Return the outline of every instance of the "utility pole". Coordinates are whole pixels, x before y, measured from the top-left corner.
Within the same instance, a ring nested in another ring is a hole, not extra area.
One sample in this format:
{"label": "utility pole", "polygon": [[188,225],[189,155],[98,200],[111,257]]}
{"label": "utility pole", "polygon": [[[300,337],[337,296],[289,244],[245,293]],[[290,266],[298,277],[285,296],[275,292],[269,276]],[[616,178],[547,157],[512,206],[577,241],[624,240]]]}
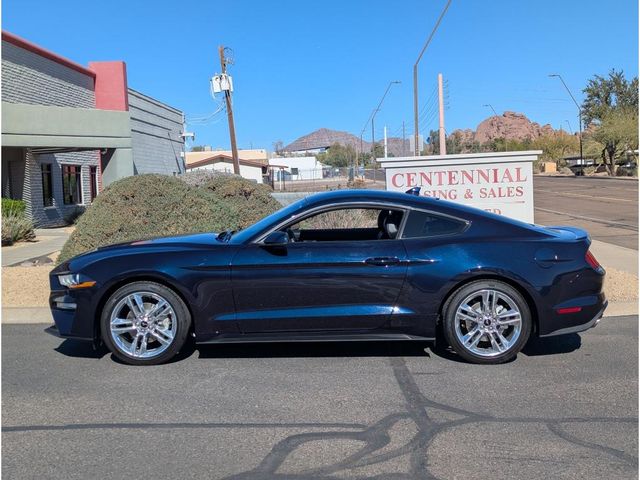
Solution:
{"label": "utility pole", "polygon": [[448,0],[433,29],[421,51],[413,67],[413,78],[414,100],[414,151],[416,156],[420,154],[419,143],[419,125],[418,102],[418,65],[423,55],[431,41],[439,25],[451,3],[451,0]]}
{"label": "utility pole", "polygon": [[[226,107],[228,119],[230,139],[234,174],[240,175],[240,170],[238,153],[237,148],[234,121],[231,98],[231,92],[229,88],[224,91],[225,95]],[[219,53],[222,72],[223,76],[227,74],[227,60],[224,55],[224,46],[220,45],[219,48]]]}
{"label": "utility pole", "polygon": [[406,147],[405,130],[405,123],[403,119],[402,126],[402,136],[403,140],[402,147],[402,156],[406,156],[405,145]]}
{"label": "utility pole", "polygon": [[387,136],[387,128],[385,124],[384,129],[384,158],[387,158],[388,151]]}
{"label": "utility pole", "polygon": [[438,86],[439,108],[439,145],[440,155],[446,155],[446,137],[444,119],[444,113],[443,90],[443,77],[440,72],[438,75]]}

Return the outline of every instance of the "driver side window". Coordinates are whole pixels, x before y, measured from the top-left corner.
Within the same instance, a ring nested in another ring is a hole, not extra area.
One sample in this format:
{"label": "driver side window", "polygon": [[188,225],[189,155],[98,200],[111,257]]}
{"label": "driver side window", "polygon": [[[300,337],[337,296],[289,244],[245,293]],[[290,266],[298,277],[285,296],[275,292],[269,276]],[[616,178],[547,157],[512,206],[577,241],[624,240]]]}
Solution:
{"label": "driver side window", "polygon": [[401,226],[404,214],[404,210],[376,208],[349,207],[345,208],[325,210],[289,225],[283,229],[289,236],[291,242],[341,241],[363,241],[396,239]]}

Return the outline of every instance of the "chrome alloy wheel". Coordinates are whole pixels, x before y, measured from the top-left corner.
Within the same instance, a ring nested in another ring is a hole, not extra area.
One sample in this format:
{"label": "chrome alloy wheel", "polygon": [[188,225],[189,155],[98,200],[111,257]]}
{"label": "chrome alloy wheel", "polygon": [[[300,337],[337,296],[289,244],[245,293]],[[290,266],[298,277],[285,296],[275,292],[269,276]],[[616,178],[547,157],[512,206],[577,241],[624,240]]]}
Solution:
{"label": "chrome alloy wheel", "polygon": [[141,291],[129,294],[118,302],[112,311],[110,319],[110,335],[117,348],[123,353],[131,357],[146,359],[158,356],[168,348],[174,340],[177,326],[177,319],[173,308],[166,299],[155,293]]}
{"label": "chrome alloy wheel", "polygon": [[455,314],[455,331],[458,339],[465,349],[476,355],[484,357],[494,357],[505,353],[515,344],[520,336],[522,328],[522,315],[515,300],[508,295],[499,291],[491,289],[483,289],[468,295],[459,305]]}

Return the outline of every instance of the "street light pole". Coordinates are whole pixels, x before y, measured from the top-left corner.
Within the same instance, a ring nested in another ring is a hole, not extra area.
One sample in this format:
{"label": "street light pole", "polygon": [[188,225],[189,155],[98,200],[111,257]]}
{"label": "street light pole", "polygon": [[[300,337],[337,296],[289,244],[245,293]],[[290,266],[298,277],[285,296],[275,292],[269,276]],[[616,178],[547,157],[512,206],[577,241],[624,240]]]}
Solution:
{"label": "street light pole", "polygon": [[420,154],[419,145],[419,125],[418,102],[418,65],[423,55],[431,41],[445,14],[450,5],[451,0],[448,0],[435,25],[432,31],[422,49],[413,67],[414,112],[414,152],[418,155]]}
{"label": "street light pole", "polygon": [[397,80],[395,81],[391,81],[388,86],[378,105],[372,114],[371,118],[372,140],[372,147],[371,145],[372,153],[372,159],[375,163],[375,131],[374,126],[375,116],[381,108],[382,104],[390,89],[393,84],[399,84],[402,82]]}
{"label": "street light pole", "polygon": [[569,130],[571,134],[572,135],[573,135],[573,131],[570,123],[568,119],[564,121],[568,124]]}
{"label": "street light pole", "polygon": [[360,133],[360,154],[364,153],[363,143],[363,139],[364,133],[368,124],[371,120],[375,112],[375,110],[372,111],[372,112],[365,123]]}
{"label": "street light pole", "polygon": [[482,106],[487,107],[489,107],[493,112],[495,116],[498,116],[497,112],[495,110],[491,104],[485,104]]}
{"label": "street light pole", "polygon": [[[497,113],[491,104],[485,104],[482,106],[487,107],[489,107],[493,112],[496,117],[498,117],[498,115]],[[505,153],[507,150],[507,140],[508,139],[504,138],[504,147]]]}
{"label": "street light pole", "polygon": [[584,176],[584,165],[583,152],[582,129],[582,110],[580,106],[577,102],[575,98],[572,94],[567,85],[560,74],[549,74],[549,77],[555,77],[559,78],[569,95],[578,109],[579,125],[579,141],[580,155],[581,175]]}

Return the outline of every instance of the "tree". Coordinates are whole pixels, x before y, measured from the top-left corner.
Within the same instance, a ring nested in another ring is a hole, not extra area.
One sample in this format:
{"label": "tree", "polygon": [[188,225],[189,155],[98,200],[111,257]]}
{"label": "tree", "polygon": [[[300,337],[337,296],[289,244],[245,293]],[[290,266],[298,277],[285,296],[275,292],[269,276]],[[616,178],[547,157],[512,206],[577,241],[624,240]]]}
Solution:
{"label": "tree", "polygon": [[[553,132],[539,137],[532,144],[532,148],[544,151],[540,160],[553,161],[560,164],[566,155],[579,153],[579,141],[578,137],[562,132]],[[560,166],[567,166],[565,165],[557,165]]]}
{"label": "tree", "polygon": [[278,140],[274,142],[273,143],[273,149],[276,154],[281,154],[282,151],[284,147],[283,141],[282,140]]}
{"label": "tree", "polygon": [[638,111],[638,76],[629,81],[625,77],[623,71],[617,71],[612,68],[607,78],[597,75],[588,81],[587,85],[583,91],[585,95],[585,99],[582,106],[582,115],[585,126],[601,123],[612,111],[619,109],[634,112],[637,117]]}
{"label": "tree", "polygon": [[194,145],[191,149],[192,152],[200,152],[205,151],[205,146],[198,145]]}
{"label": "tree", "polygon": [[638,148],[638,112],[631,109],[616,108],[610,111],[602,119],[598,127],[590,134],[590,138],[600,145],[602,158],[610,175],[615,175],[615,169],[616,162],[623,154],[629,150],[634,150]]}
{"label": "tree", "polygon": [[352,145],[347,145],[345,146],[338,143],[334,143],[324,152],[317,155],[317,160],[323,164],[336,167],[346,167],[351,166],[356,157],[356,151]]}

